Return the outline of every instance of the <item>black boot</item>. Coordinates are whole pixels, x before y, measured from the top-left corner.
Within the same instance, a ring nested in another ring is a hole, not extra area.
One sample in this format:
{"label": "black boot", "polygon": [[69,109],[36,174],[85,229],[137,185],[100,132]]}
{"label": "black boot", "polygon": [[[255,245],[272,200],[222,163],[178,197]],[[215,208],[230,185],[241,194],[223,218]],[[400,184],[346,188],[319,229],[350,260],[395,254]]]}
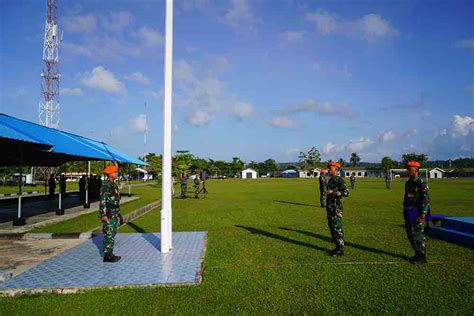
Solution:
{"label": "black boot", "polygon": [[343,247],[341,247],[337,246],[336,248],[328,253],[329,256],[340,256],[344,255],[344,252]]}
{"label": "black boot", "polygon": [[416,254],[416,255],[410,258],[409,261],[412,264],[423,264],[427,263],[426,256],[422,254]]}
{"label": "black boot", "polygon": [[113,263],[118,261],[122,258],[120,256],[116,256],[112,254],[107,254],[109,255],[104,255],[103,262],[108,262]]}

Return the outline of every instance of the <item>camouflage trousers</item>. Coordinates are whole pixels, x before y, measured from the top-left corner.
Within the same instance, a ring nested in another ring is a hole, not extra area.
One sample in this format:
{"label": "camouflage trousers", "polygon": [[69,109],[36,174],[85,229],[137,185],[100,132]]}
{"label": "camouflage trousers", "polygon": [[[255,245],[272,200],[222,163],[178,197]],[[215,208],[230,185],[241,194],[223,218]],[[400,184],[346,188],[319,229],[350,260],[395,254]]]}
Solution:
{"label": "camouflage trousers", "polygon": [[199,195],[200,185],[194,185],[194,194],[195,198],[198,198]]}
{"label": "camouflage trousers", "polygon": [[320,203],[321,207],[324,207],[325,205],[326,198],[326,194],[324,190],[320,190]]}
{"label": "camouflage trousers", "polygon": [[340,247],[344,246],[344,236],[342,222],[343,213],[343,209],[342,205],[333,205],[329,204],[326,206],[328,225],[332,239],[336,247]]}
{"label": "camouflage trousers", "polygon": [[186,198],[187,190],[187,185],[183,184],[181,184],[181,198]]}
{"label": "camouflage trousers", "polygon": [[426,255],[426,222],[422,224],[417,220],[412,224],[405,215],[405,228],[408,239],[413,249],[417,255]]}
{"label": "camouflage trousers", "polygon": [[104,255],[110,255],[114,252],[113,251],[115,240],[115,236],[117,232],[118,220],[119,220],[117,215],[113,215],[109,220],[107,223],[103,223],[103,232],[104,236],[103,243],[103,249]]}
{"label": "camouflage trousers", "polygon": [[389,189],[390,189],[391,183],[391,181],[386,181],[386,188]]}
{"label": "camouflage trousers", "polygon": [[350,186],[351,184],[351,189],[354,189],[355,184],[355,180],[353,183],[351,180]]}

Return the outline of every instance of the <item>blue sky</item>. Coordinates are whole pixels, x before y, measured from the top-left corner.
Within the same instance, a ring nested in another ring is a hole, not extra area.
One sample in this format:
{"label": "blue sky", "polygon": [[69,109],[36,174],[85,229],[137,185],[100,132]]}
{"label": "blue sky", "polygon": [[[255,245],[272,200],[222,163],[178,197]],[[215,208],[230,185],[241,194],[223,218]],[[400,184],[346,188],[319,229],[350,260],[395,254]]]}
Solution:
{"label": "blue sky", "polygon": [[[255,0],[175,0],[174,46],[173,149],[188,149],[199,157],[229,160],[235,155],[246,161],[272,158],[278,161],[296,161],[299,152],[315,146],[321,151],[323,159],[349,159],[351,152],[358,152],[363,161],[378,162],[385,155],[400,159],[401,154],[414,151],[427,153],[432,160],[474,156],[474,1],[349,1]],[[148,118],[148,143],[146,151],[160,153],[162,149],[162,127],[164,36],[164,1],[59,1],[58,14],[59,27],[64,31],[64,40],[60,47],[61,129],[107,142],[134,155],[140,155],[145,151],[143,142],[144,112]],[[0,103],[0,112],[36,122],[40,97],[40,78],[46,1],[0,1]]]}

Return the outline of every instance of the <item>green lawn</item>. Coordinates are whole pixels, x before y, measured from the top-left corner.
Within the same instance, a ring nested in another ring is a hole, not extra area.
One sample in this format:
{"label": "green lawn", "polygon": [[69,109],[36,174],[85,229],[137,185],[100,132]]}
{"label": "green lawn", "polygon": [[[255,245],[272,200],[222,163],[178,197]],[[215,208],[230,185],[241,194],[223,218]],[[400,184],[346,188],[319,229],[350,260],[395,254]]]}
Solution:
{"label": "green lawn", "polygon": [[[316,179],[261,179],[255,180],[211,180],[207,185],[209,193],[206,199],[175,199],[173,206],[173,231],[209,231],[203,282],[200,286],[167,288],[100,290],[73,295],[0,298],[0,314],[130,314],[285,314],[367,314],[461,314],[472,315],[474,311],[474,251],[440,240],[428,239],[428,264],[419,267],[408,264],[405,259],[412,254],[402,226],[401,205],[403,197],[403,180],[395,180],[391,190],[386,190],[383,180],[360,180],[345,202],[344,226],[346,238],[346,256],[339,258],[328,257],[325,252],[332,248],[326,222],[325,209],[319,208]],[[444,180],[430,181],[433,212],[461,216],[474,216],[474,180]],[[152,211],[119,232],[159,231],[159,211]]]}

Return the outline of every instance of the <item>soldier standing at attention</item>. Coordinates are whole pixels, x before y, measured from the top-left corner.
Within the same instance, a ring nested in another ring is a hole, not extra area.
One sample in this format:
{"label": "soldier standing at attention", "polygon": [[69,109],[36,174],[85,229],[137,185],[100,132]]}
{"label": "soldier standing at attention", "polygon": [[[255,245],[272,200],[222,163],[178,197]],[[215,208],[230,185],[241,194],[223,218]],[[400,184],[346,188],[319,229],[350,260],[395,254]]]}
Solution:
{"label": "soldier standing at attention", "polygon": [[356,180],[355,175],[354,177],[354,173],[351,173],[350,179],[351,189],[354,189],[355,184]]}
{"label": "soldier standing at attention", "polygon": [[181,198],[186,198],[187,188],[187,177],[186,173],[181,173],[180,183],[181,187]]}
{"label": "soldier standing at attention", "polygon": [[404,216],[406,233],[411,245],[415,252],[415,256],[410,258],[409,262],[413,264],[423,264],[427,262],[426,257],[426,223],[430,218],[430,212],[429,207],[430,199],[428,187],[419,176],[420,163],[416,161],[409,161],[406,165],[409,176],[409,180],[405,184],[405,190],[403,206],[404,208]]}
{"label": "soldier standing at attention", "polygon": [[104,238],[103,242],[104,262],[117,262],[122,258],[113,254],[114,243],[120,215],[120,194],[119,189],[115,181],[118,176],[118,166],[113,165],[105,168],[104,171],[108,178],[104,182],[101,189],[99,209],[99,216],[103,223],[103,228]]}
{"label": "soldier standing at attention", "polygon": [[193,181],[194,183],[194,195],[195,199],[197,199],[199,195],[200,183],[201,181],[199,171],[196,171],[195,176]]}
{"label": "soldier standing at attention", "polygon": [[389,172],[386,172],[385,175],[386,188],[389,189],[390,189],[391,183],[392,180]]}
{"label": "soldier standing at attention", "polygon": [[48,179],[49,193],[49,197],[50,199],[54,199],[55,190],[56,186],[56,183],[53,175],[51,173],[49,180]]}
{"label": "soldier standing at attention", "polygon": [[321,169],[320,172],[319,182],[320,198],[320,203],[321,207],[325,207],[326,193],[327,180],[326,175],[326,169]]}
{"label": "soldier standing at attention", "polygon": [[327,187],[326,191],[327,197],[326,206],[328,225],[333,241],[336,247],[335,249],[329,252],[329,256],[340,256],[344,255],[344,237],[342,224],[343,210],[343,206],[341,200],[342,197],[349,197],[349,190],[348,190],[344,180],[338,175],[340,168],[340,163],[330,161],[328,165],[330,177],[327,183]]}

